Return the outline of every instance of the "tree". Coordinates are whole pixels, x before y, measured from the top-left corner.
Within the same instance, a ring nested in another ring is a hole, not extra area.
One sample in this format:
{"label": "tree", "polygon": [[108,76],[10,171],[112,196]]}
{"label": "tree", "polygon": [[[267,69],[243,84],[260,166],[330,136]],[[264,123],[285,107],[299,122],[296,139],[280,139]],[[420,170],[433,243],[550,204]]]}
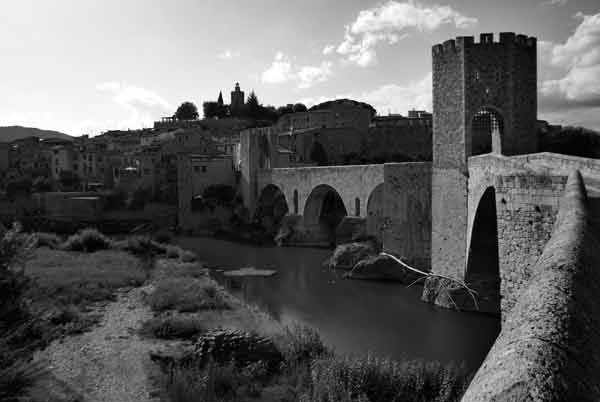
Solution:
{"label": "tree", "polygon": [[216,117],[218,117],[219,107],[218,103],[216,102],[204,102],[203,105],[203,112],[204,118],[208,119]]}
{"label": "tree", "polygon": [[52,182],[49,178],[41,177],[43,176],[39,176],[34,179],[33,184],[33,191],[36,192],[49,192],[53,191],[53,187],[54,187]]}
{"label": "tree", "polygon": [[16,178],[11,179],[7,182],[6,189],[7,196],[12,199],[18,195],[29,195],[31,191],[32,182],[29,178],[21,176]]}
{"label": "tree", "polygon": [[261,110],[261,106],[256,95],[253,90],[251,91],[247,99],[246,104],[246,110],[248,114],[248,116],[252,118],[257,119],[260,117]]}
{"label": "tree", "polygon": [[279,116],[280,117],[284,115],[289,113],[293,113],[293,106],[292,104],[288,104],[284,106],[279,106],[281,107],[277,108],[277,112]]}
{"label": "tree", "polygon": [[183,102],[178,108],[174,116],[178,120],[194,120],[198,119],[199,115],[196,105],[191,102]]}
{"label": "tree", "polygon": [[308,110],[307,108],[304,104],[300,103],[296,103],[292,108],[292,112],[295,113],[301,112],[305,112]]}

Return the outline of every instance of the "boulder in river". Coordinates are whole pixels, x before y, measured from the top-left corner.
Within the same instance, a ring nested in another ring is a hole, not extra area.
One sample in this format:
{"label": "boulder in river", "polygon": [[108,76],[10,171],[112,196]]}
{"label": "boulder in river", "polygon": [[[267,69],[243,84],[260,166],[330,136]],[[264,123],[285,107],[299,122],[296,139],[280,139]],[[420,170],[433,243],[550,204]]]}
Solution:
{"label": "boulder in river", "polygon": [[328,267],[335,269],[341,269],[350,270],[360,261],[372,256],[376,255],[377,251],[376,246],[373,242],[369,241],[363,242],[356,242],[344,244],[337,246],[328,262]]}
{"label": "boulder in river", "polygon": [[350,272],[346,273],[347,278],[357,279],[384,280],[398,281],[406,284],[410,284],[424,276],[412,270],[406,268],[389,256],[381,255],[374,255],[362,260],[356,263]]}

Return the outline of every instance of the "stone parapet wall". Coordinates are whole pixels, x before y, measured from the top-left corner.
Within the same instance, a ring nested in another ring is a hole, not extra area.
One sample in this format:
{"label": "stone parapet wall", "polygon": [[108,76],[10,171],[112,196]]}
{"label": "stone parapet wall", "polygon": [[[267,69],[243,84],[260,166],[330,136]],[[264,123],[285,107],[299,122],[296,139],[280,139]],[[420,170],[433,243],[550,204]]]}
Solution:
{"label": "stone parapet wall", "polygon": [[532,275],[526,288],[521,292],[515,305],[505,319],[501,333],[469,387],[462,402],[492,401],[600,401],[600,381],[597,374],[600,370],[600,324],[597,297],[600,292],[600,253],[596,236],[588,218],[588,201],[581,174],[575,171],[568,179],[552,235],[532,270]]}

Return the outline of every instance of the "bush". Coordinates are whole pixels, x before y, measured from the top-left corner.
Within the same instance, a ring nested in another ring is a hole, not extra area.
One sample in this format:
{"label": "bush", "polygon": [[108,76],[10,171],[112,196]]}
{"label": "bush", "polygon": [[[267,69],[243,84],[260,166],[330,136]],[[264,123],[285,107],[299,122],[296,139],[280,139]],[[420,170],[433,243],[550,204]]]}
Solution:
{"label": "bush", "polygon": [[155,317],[143,323],[141,332],[146,335],[162,339],[191,339],[196,337],[207,330],[203,325],[201,320],[195,317],[176,315],[168,315],[170,316]]}
{"label": "bush", "polygon": [[112,244],[111,240],[109,239],[96,229],[91,228],[87,228],[74,235],[71,236],[63,243],[62,248],[67,251],[75,251],[94,252],[99,250],[103,250],[111,248]]}
{"label": "bush", "polygon": [[154,291],[148,296],[147,301],[154,311],[162,311],[172,309],[182,312],[191,312],[209,309],[222,309],[229,308],[229,304],[226,299],[221,289],[219,289],[215,281],[208,277],[199,278],[187,277],[179,277],[175,278],[167,278],[159,282]]}
{"label": "bush", "polygon": [[38,232],[33,235],[36,242],[36,247],[47,247],[53,249],[59,249],[62,243],[62,239],[57,235],[53,233]]}
{"label": "bush", "polygon": [[118,247],[123,250],[131,253],[138,256],[148,255],[163,254],[166,252],[166,246],[163,244],[157,242],[146,236],[130,236],[125,240],[118,243]]}
{"label": "bush", "polygon": [[332,356],[327,358],[314,361],[312,365],[311,376],[311,388],[305,400],[319,402],[332,401],[378,401],[419,402],[438,401],[442,402],[459,401],[469,383],[470,378],[463,369],[451,364],[444,366],[439,363],[426,363],[422,361],[414,361],[398,362],[385,359],[377,359],[372,357],[362,358],[348,358]]}
{"label": "bush", "polygon": [[315,359],[330,355],[331,353],[324,345],[318,333],[309,327],[301,326],[296,326],[291,329],[286,327],[285,335],[283,339],[283,344],[280,348],[283,350],[286,362],[291,363],[298,363],[309,362]]}
{"label": "bush", "polygon": [[160,243],[167,244],[171,243],[173,238],[172,239],[172,235],[169,232],[165,231],[158,231],[154,236],[154,240]]}
{"label": "bush", "polygon": [[196,254],[190,251],[182,250],[181,251],[179,256],[182,262],[192,262],[196,261]]}

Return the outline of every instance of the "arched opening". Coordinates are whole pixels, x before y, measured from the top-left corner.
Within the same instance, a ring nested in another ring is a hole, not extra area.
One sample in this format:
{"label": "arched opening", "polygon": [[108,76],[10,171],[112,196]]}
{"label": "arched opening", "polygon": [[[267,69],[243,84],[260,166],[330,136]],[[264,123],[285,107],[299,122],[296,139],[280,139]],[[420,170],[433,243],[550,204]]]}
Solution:
{"label": "arched opening", "polygon": [[283,193],[276,185],[269,184],[262,190],[258,199],[255,216],[256,219],[267,232],[276,232],[282,219],[288,212],[288,207],[287,202]]}
{"label": "arched opening", "polygon": [[476,155],[494,152],[493,153],[502,154],[501,143],[503,132],[504,123],[501,115],[495,110],[488,107],[483,107],[473,117],[471,124],[471,155]]}
{"label": "arched opening", "polygon": [[293,198],[294,214],[298,215],[298,191],[294,189]]}
{"label": "arched opening", "polygon": [[335,189],[327,185],[319,185],[313,189],[308,198],[304,210],[304,219],[305,227],[309,232],[313,240],[331,242],[335,241],[335,230],[347,213],[344,203],[340,196]]}
{"label": "arched opening", "polygon": [[360,200],[357,196],[357,198],[355,198],[355,216],[360,216]]}
{"label": "arched opening", "polygon": [[478,294],[478,303],[480,311],[500,314],[500,282],[497,223],[495,191],[494,187],[488,187],[482,196],[476,211],[471,234],[471,241],[468,255],[466,281]]}
{"label": "arched opening", "polygon": [[366,227],[367,235],[375,238],[381,243],[383,239],[383,226],[384,220],[383,216],[384,194],[384,184],[382,183],[375,187],[368,198],[366,216]]}

